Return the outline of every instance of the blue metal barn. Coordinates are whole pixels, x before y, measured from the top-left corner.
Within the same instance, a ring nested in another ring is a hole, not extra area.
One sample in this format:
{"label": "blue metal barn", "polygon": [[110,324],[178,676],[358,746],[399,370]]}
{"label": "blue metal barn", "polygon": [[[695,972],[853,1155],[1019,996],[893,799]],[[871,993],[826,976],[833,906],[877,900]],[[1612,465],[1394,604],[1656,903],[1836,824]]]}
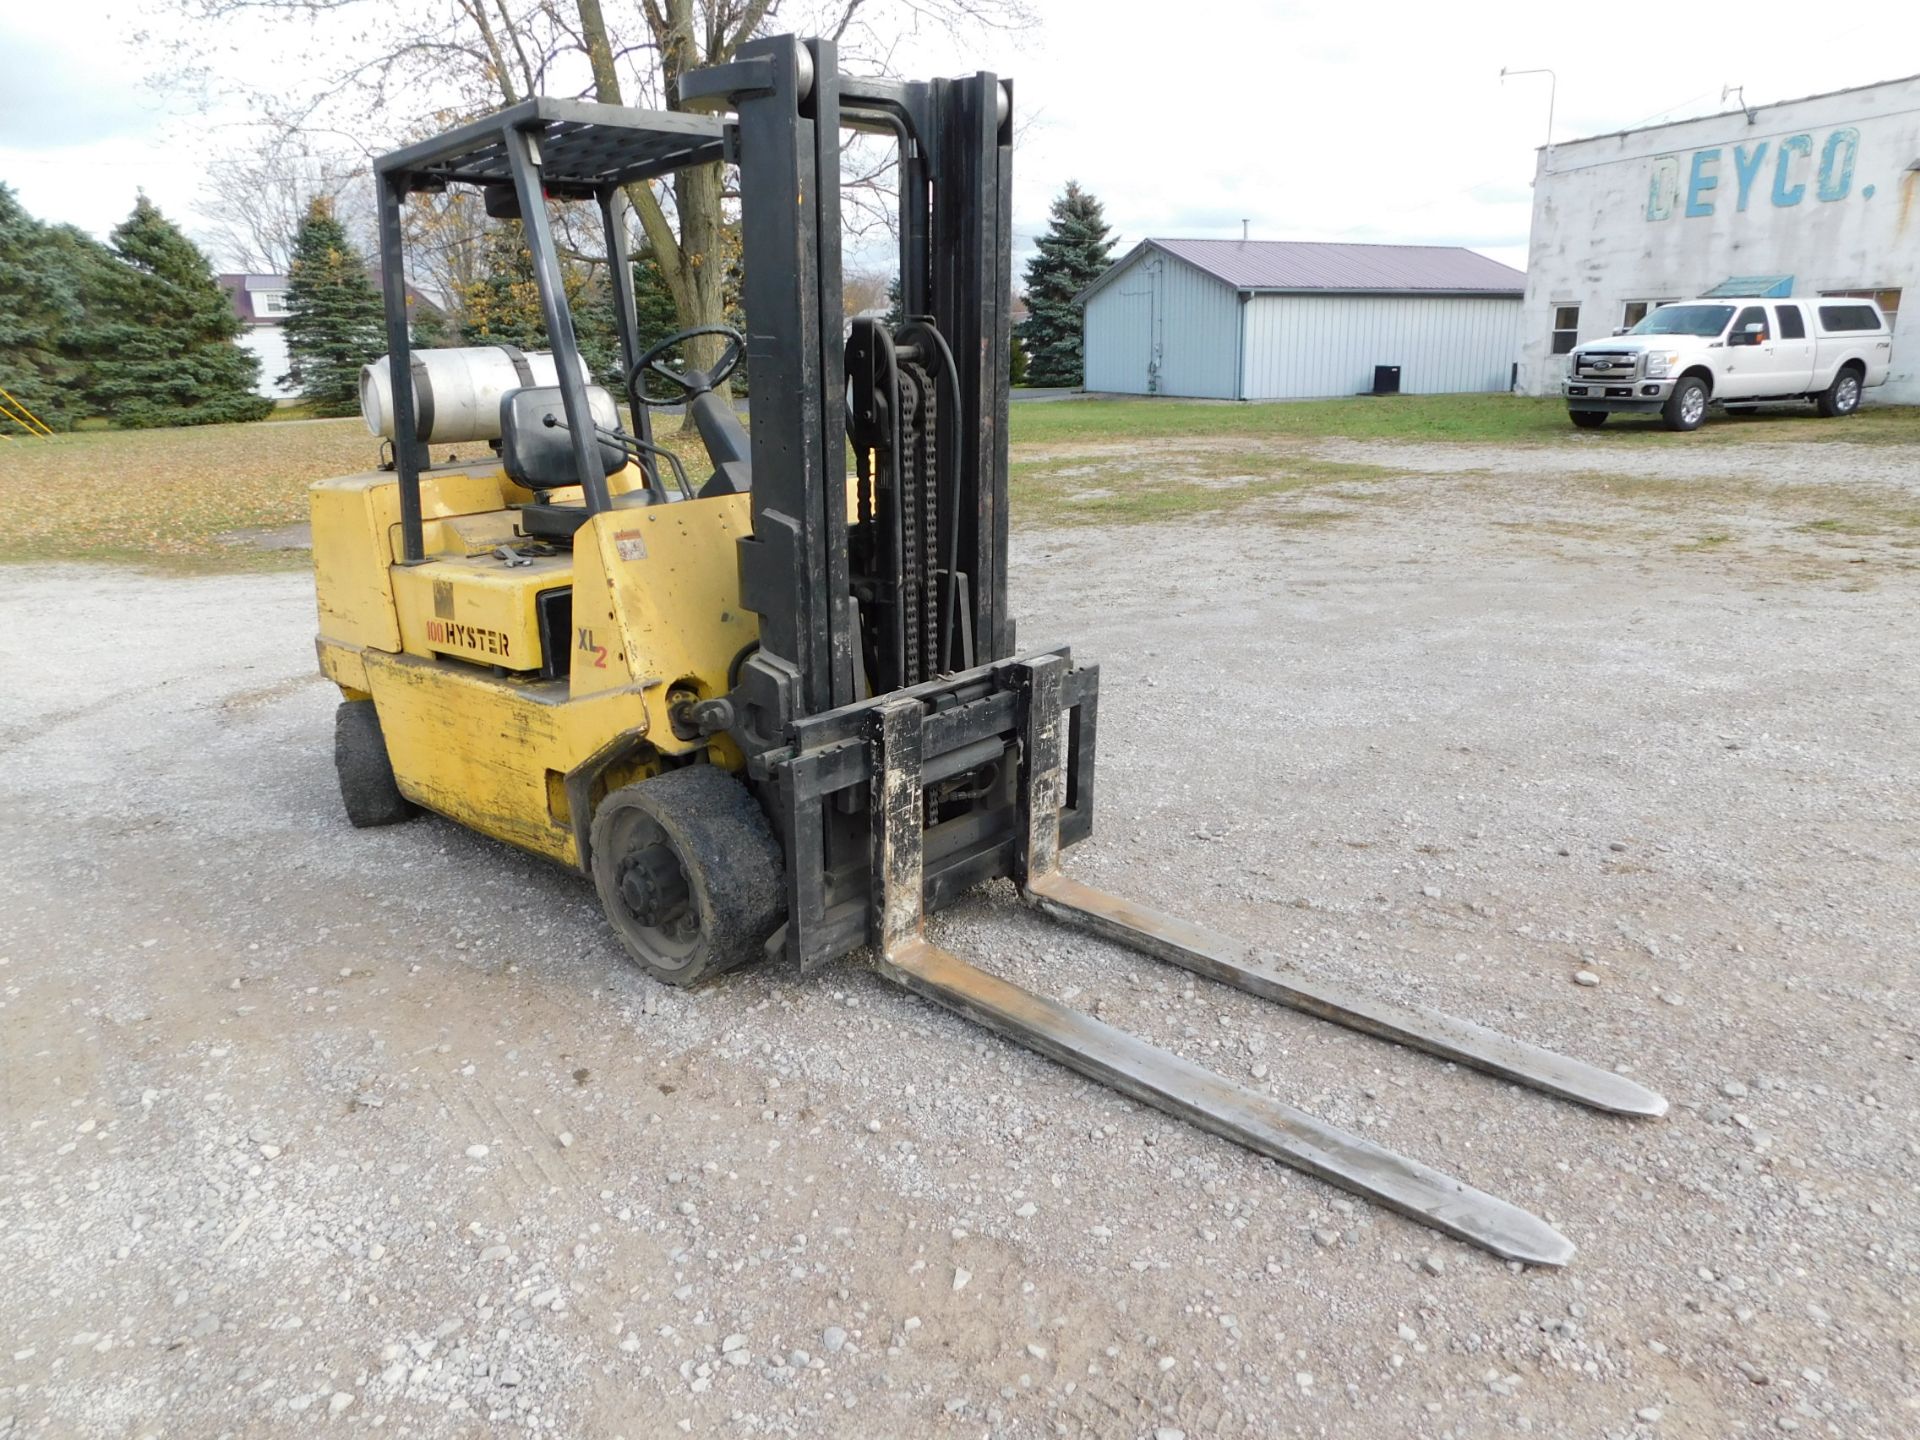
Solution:
{"label": "blue metal barn", "polygon": [[1376,390],[1378,368],[1397,369],[1398,389],[1408,393],[1505,392],[1520,350],[1525,274],[1462,247],[1261,241],[1146,239],[1077,296],[1084,312],[1085,386],[1089,391],[1245,400],[1338,396]]}

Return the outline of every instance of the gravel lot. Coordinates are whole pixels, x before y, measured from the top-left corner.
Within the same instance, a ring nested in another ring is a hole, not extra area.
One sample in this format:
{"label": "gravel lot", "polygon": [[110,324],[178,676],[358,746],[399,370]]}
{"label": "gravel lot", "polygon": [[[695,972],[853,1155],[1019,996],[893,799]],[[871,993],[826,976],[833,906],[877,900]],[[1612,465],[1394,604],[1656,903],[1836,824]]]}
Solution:
{"label": "gravel lot", "polygon": [[1582,1248],[1567,1271],[1522,1273],[1113,1096],[892,989],[851,962],[807,983],[764,969],[685,996],[624,965],[584,882],[434,819],[375,833],[348,829],[332,788],[330,691],[312,674],[310,585],[299,574],[175,579],[97,568],[8,568],[0,628],[0,1436],[216,1436],[380,1429],[397,1435],[1236,1436],[1907,1437],[1920,1432],[1920,1089],[1915,1073],[1920,655],[1914,462],[1894,450],[1835,444],[1716,449],[1712,473],[1597,438],[1529,452],[1325,446],[1405,478],[1278,500],[1219,524],[1023,533],[1014,568],[1025,642],[1069,641],[1103,666],[1100,826],[1068,868],[1103,886],[1266,942],[1281,956],[1630,1070],[1674,1101],[1664,1122],[1611,1121],[1261,1004],[1045,924],[989,889],[939,919],[943,943],[1548,1216]]}

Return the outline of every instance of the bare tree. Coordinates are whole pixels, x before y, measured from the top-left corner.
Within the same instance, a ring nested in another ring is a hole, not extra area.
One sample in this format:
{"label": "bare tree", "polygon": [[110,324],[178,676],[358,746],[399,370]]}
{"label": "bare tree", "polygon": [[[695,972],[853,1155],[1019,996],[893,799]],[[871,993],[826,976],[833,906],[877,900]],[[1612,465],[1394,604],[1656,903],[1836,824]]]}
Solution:
{"label": "bare tree", "polygon": [[481,197],[470,189],[450,188],[443,193],[418,195],[403,213],[409,279],[426,291],[458,323],[468,291],[484,278],[487,268],[486,239],[496,224],[485,215]]}
{"label": "bare tree", "polygon": [[867,269],[847,269],[843,276],[843,306],[845,314],[850,318],[873,311],[883,311],[888,307],[890,275],[886,272]]}
{"label": "bare tree", "polygon": [[[897,43],[906,35],[1020,28],[1032,23],[1025,0],[533,0],[164,0],[194,24],[172,57],[176,75],[190,72],[206,59],[212,36],[240,23],[306,25],[327,33],[335,59],[306,82],[255,96],[263,113],[289,137],[348,126],[358,136],[396,141],[445,128],[449,122],[541,93],[678,109],[680,83],[690,70],[732,60],[742,43],[774,27],[835,38],[850,64],[885,73]],[[668,180],[629,187],[628,196],[685,326],[719,323],[726,316],[732,203],[724,168],[718,163],[680,171]],[[892,169],[892,155],[859,143],[848,148],[852,178],[870,198],[848,207],[855,227],[885,223],[889,207],[874,199]],[[472,236],[436,236],[446,268],[472,263],[477,253]],[[435,214],[435,228],[462,216]],[[452,294],[458,281],[450,275],[440,289]]]}
{"label": "bare tree", "polygon": [[370,173],[364,158],[315,150],[299,134],[269,133],[251,148],[216,156],[207,163],[198,212],[210,222],[205,235],[212,249],[228,262],[255,273],[286,273],[299,224],[315,199],[328,201],[337,217],[362,243],[371,230]]}

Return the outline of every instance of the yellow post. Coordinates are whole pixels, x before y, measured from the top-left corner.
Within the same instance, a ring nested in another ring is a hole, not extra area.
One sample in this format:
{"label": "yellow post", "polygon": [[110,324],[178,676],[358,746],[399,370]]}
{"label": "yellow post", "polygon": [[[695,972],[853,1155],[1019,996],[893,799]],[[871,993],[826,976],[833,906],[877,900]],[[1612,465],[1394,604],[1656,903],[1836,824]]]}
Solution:
{"label": "yellow post", "polygon": [[4,413],[30,435],[51,437],[53,432],[7,390],[0,388],[0,398],[4,398],[6,405],[0,407],[0,413]]}
{"label": "yellow post", "polygon": [[[24,412],[4,403],[0,403],[0,415],[22,430],[30,438],[40,438],[40,432]],[[11,399],[7,392],[0,390],[0,395]],[[9,434],[8,439],[14,438]]]}

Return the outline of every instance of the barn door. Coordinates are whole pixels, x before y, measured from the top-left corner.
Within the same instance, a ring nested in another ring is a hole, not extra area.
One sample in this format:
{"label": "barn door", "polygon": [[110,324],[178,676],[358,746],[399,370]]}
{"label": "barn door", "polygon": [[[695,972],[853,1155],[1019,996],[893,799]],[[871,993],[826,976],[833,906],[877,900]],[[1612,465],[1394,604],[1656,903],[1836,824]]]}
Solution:
{"label": "barn door", "polygon": [[1086,358],[1088,387],[1130,394],[1151,394],[1156,360],[1156,280],[1149,277],[1144,266],[1134,273],[1121,277],[1101,300],[1107,319]]}

